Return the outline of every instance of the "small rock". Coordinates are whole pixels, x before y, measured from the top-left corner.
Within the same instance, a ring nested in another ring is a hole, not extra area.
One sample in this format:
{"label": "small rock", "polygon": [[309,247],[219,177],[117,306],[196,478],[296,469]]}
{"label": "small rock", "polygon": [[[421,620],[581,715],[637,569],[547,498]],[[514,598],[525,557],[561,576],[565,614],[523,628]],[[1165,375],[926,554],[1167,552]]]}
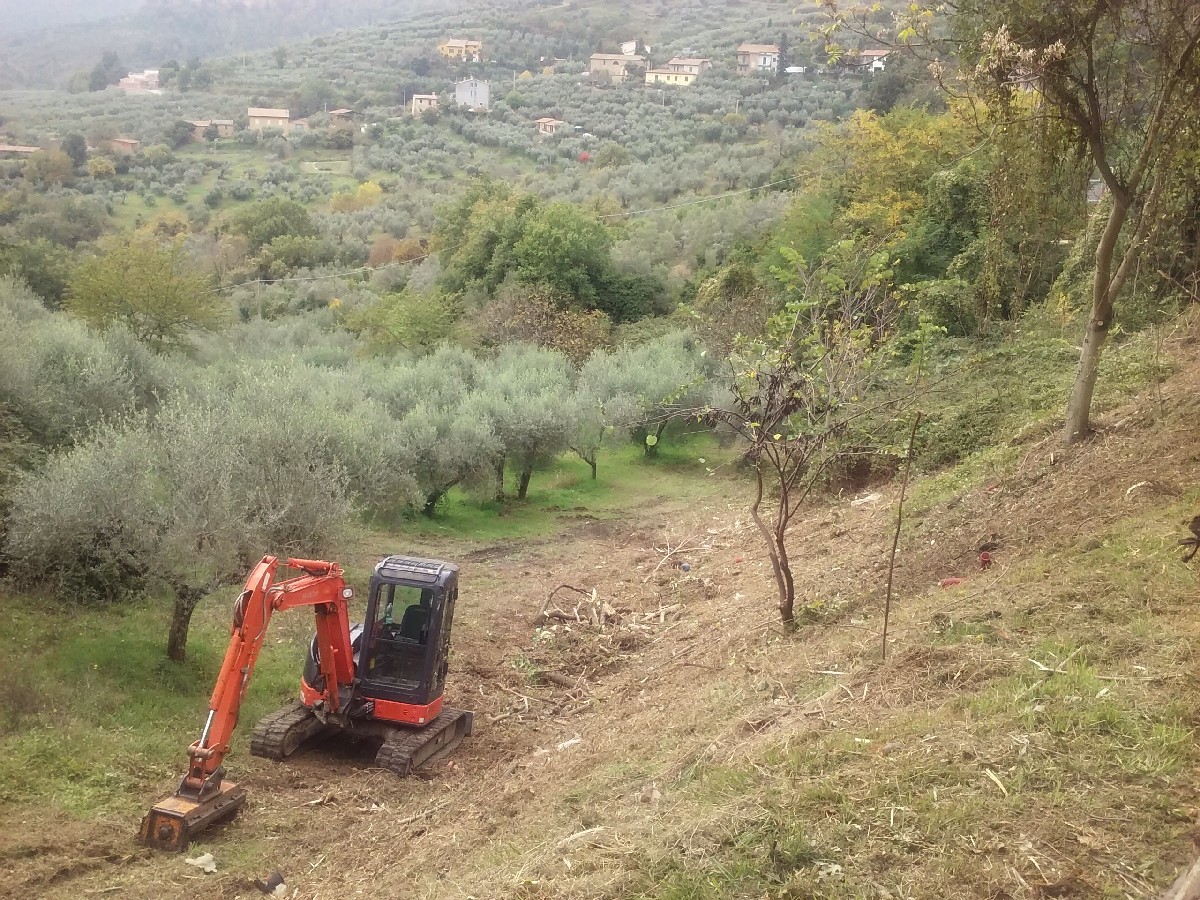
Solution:
{"label": "small rock", "polygon": [[214,858],[211,853],[205,853],[198,857],[185,859],[186,863],[200,869],[206,873],[210,874],[216,871],[217,867]]}
{"label": "small rock", "polygon": [[280,872],[277,871],[272,873],[264,880],[255,880],[254,884],[263,894],[271,896],[283,896],[286,892],[286,886],[284,882],[284,878]]}

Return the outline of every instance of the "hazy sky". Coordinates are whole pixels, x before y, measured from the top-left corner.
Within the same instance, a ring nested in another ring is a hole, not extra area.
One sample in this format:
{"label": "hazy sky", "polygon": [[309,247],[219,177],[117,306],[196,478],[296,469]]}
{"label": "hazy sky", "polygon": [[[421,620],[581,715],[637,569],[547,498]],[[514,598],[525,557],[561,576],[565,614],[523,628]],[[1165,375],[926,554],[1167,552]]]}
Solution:
{"label": "hazy sky", "polygon": [[0,36],[56,25],[70,24],[101,19],[130,12],[142,5],[142,0],[38,0],[34,2],[27,0],[0,0]]}

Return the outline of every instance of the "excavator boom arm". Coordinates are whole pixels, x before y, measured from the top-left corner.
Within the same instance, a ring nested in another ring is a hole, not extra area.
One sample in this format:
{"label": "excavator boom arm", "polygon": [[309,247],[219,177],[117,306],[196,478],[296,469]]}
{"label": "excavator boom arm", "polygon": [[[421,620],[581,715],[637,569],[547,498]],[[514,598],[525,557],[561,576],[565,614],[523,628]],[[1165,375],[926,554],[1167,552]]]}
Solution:
{"label": "excavator boom arm", "polygon": [[181,783],[179,794],[199,800],[219,789],[221,765],[237,722],[241,705],[274,611],[309,605],[315,609],[322,670],[328,682],[334,712],[338,705],[338,686],[348,684],[354,677],[348,610],[352,591],[346,586],[341,568],[333,562],[289,558],[287,567],[304,573],[280,582],[273,581],[280,562],[275,556],[265,556],[251,571],[236,602],[230,640],[210,701],[208,715],[199,739],[189,747],[190,769]]}

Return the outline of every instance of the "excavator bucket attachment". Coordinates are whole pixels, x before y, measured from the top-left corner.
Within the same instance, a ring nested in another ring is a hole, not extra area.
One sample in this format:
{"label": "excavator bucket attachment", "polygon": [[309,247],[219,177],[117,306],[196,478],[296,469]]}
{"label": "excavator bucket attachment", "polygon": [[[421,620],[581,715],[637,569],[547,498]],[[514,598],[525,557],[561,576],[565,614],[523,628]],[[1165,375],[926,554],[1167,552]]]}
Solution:
{"label": "excavator bucket attachment", "polygon": [[247,796],[245,789],[232,782],[224,781],[218,793],[200,802],[176,794],[166,798],[151,808],[142,821],[138,841],[153,848],[172,852],[185,850],[193,838],[216,821],[233,816],[245,803]]}
{"label": "excavator bucket attachment", "polygon": [[422,766],[444,757],[454,750],[473,730],[473,713],[466,711],[444,708],[437,718],[419,730],[399,730],[385,741],[376,755],[377,765],[405,778]]}

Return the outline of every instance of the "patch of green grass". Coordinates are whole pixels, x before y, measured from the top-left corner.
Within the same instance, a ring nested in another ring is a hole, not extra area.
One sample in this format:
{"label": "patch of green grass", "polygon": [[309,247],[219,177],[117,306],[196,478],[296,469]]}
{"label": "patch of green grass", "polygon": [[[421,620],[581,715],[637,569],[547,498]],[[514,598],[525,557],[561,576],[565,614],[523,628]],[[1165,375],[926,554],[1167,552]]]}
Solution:
{"label": "patch of green grass", "polygon": [[673,855],[649,862],[641,870],[631,896],[656,900],[677,900],[681,898],[736,898],[836,896],[828,892],[808,893],[815,886],[826,882],[838,872],[838,866],[829,858],[840,852],[839,848],[824,845],[814,839],[808,822],[794,817],[792,809],[785,804],[768,803],[748,817],[708,827],[702,835],[706,852]]}
{"label": "patch of green grass", "polygon": [[928,512],[939,504],[999,477],[1006,473],[1022,454],[1020,448],[1004,445],[998,445],[973,453],[948,470],[917,481],[910,492],[906,506],[906,513],[915,519]]}
{"label": "patch of green grass", "polygon": [[1042,664],[1065,670],[1061,673],[1043,673],[1031,666],[1028,672],[1000,680],[981,694],[964,699],[961,705],[980,721],[1000,719],[1029,733],[1048,735],[1067,751],[1061,762],[1063,769],[1085,777],[1119,777],[1125,780],[1159,777],[1178,773],[1195,756],[1190,728],[1170,703],[1156,709],[1143,709],[1133,704],[1116,683],[1101,679],[1093,667],[1076,659],[1064,665],[1055,662],[1072,658],[1065,648],[1043,645],[1032,656],[1050,661]]}
{"label": "patch of green grass", "polygon": [[[169,604],[142,603],[101,609],[63,606],[30,598],[5,597],[6,615],[0,623],[0,640],[13,651],[0,662],[0,679],[6,686],[0,694],[0,801],[11,803],[51,803],[84,818],[114,810],[126,813],[140,805],[139,795],[149,785],[184,771],[187,745],[197,738],[228,637],[228,618],[220,616],[199,616],[192,629],[185,663],[173,663],[164,656]],[[256,719],[296,692],[299,664],[292,654],[264,653],[256,670],[254,682],[245,702],[237,747],[243,747]]]}
{"label": "patch of green grass", "polygon": [[995,643],[1000,641],[996,628],[990,623],[979,621],[955,621],[934,637],[933,644],[938,645],[954,645],[968,643]]}
{"label": "patch of green grass", "polygon": [[[916,485],[918,507],[957,495],[991,474],[1005,471],[1020,455],[1017,449],[1060,426],[1074,378],[1084,320],[1079,314],[1065,320],[1035,309],[1017,323],[997,326],[987,339],[944,339],[938,343],[929,375],[929,393],[919,402],[925,418],[916,433],[916,457],[919,469],[932,472],[950,466],[945,478]],[[1094,414],[1113,408],[1169,373],[1173,363],[1160,352],[1158,331],[1150,329],[1112,341],[1103,354],[1093,409]],[[900,447],[906,442],[910,417],[873,424],[877,436]]]}
{"label": "patch of green grass", "polygon": [[[614,447],[601,455],[595,481],[587,464],[574,455],[559,456],[546,468],[534,472],[526,501],[508,500],[504,502],[480,498],[458,488],[450,492],[432,517],[414,515],[398,524],[402,531],[419,537],[452,536],[482,541],[536,537],[591,520],[613,519],[626,510],[663,498],[682,500],[712,495],[713,482],[706,473],[715,465],[733,454],[718,447],[714,439],[705,433],[675,437],[663,442],[656,456],[647,457],[641,447],[628,442]],[[518,473],[506,471],[506,488],[514,491]]]}
{"label": "patch of green grass", "polygon": [[302,173],[318,175],[322,174],[347,176],[351,171],[351,161],[347,159],[321,159],[308,161],[298,161],[297,166]]}

